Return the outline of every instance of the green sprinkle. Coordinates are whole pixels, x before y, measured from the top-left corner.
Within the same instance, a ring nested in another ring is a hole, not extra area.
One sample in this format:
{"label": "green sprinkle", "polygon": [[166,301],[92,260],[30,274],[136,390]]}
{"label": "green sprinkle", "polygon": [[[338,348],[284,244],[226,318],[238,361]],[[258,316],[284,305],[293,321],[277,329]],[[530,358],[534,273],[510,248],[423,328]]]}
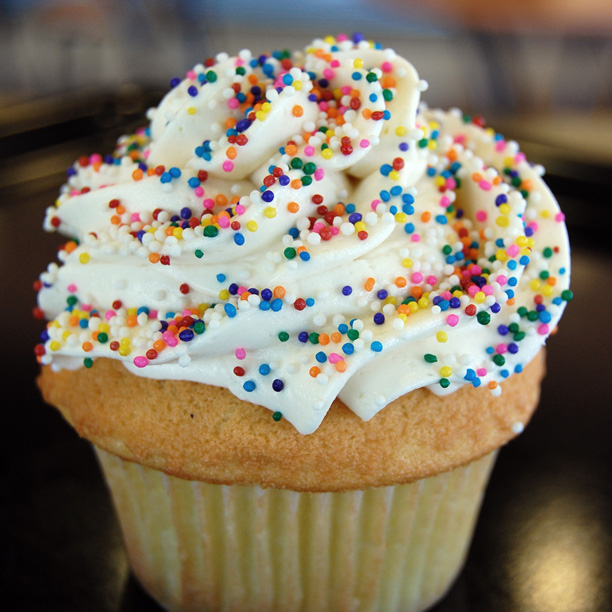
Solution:
{"label": "green sprinkle", "polygon": [[195,250],[195,253],[194,253],[197,258],[200,259],[203,257],[204,253],[199,249]]}
{"label": "green sprinkle", "polygon": [[290,166],[295,169],[300,169],[302,168],[304,164],[302,160],[298,157],[294,157],[290,162]]}
{"label": "green sprinkle", "polygon": [[288,339],[289,341],[290,334],[285,331],[281,331],[278,335],[278,337],[281,342],[286,342]]}
{"label": "green sprinkle", "polygon": [[533,322],[539,319],[539,314],[536,310],[532,310],[528,312],[527,317],[528,320]]}
{"label": "green sprinkle", "polygon": [[279,422],[282,418],[282,413],[278,411],[277,411],[273,413],[272,417],[274,421]]}
{"label": "green sprinkle", "polygon": [[217,73],[212,70],[210,70],[206,72],[206,80],[209,82],[215,82],[217,79]]}
{"label": "green sprinkle", "polygon": [[497,354],[493,357],[493,361],[496,365],[501,367],[502,366],[505,364],[505,359],[502,354]]}
{"label": "green sprinkle", "polygon": [[315,332],[313,332],[309,334],[309,341],[313,344],[318,344],[319,342],[319,334]]}
{"label": "green sprinkle", "polygon": [[295,258],[297,254],[297,250],[291,247],[287,247],[284,251],[283,253],[285,257],[286,258],[290,260]]}
{"label": "green sprinkle", "polygon": [[440,386],[443,388],[448,388],[450,384],[450,381],[446,378],[441,378],[439,382]]}
{"label": "green sprinkle", "polygon": [[78,298],[74,295],[70,295],[66,300],[66,301],[69,306],[73,306],[77,304],[78,300]]}
{"label": "green sprinkle", "polygon": [[108,340],[108,334],[104,333],[105,332],[100,332],[97,337],[98,342],[101,343],[106,343]]}
{"label": "green sprinkle", "polygon": [[425,354],[424,357],[425,361],[429,363],[434,363],[438,360],[436,355],[430,354]]}
{"label": "green sprinkle", "polygon": [[528,310],[526,307],[522,306],[517,309],[517,312],[520,316],[522,318],[526,316],[528,312]]}
{"label": "green sprinkle", "polygon": [[366,80],[371,83],[374,82],[375,82],[379,79],[378,78],[375,73],[371,72],[369,72],[366,76]]}
{"label": "green sprinkle", "polygon": [[307,175],[304,175],[301,179],[302,185],[305,186],[309,186],[312,182],[312,177]]}
{"label": "green sprinkle", "polygon": [[516,332],[513,336],[513,339],[518,342],[525,338],[526,333],[522,331],[518,331],[520,332]]}
{"label": "green sprinkle", "polygon": [[218,232],[218,228],[216,226],[212,225],[208,225],[207,227],[206,225],[203,232],[205,236],[209,237],[213,237],[217,236]]}
{"label": "green sprinkle", "polygon": [[316,170],[316,164],[312,162],[307,162],[303,167],[303,172],[308,175],[313,175]]}
{"label": "green sprinkle", "polygon": [[355,329],[349,329],[347,333],[348,338],[352,341],[355,341],[359,336],[359,331]]}
{"label": "green sprinkle", "polygon": [[420,139],[417,144],[419,148],[424,148],[428,146],[428,142],[429,142],[427,138],[422,138],[424,139]]}
{"label": "green sprinkle", "polygon": [[490,323],[491,318],[490,314],[484,311],[480,311],[477,315],[477,318],[478,322],[482,325],[486,325]]}
{"label": "green sprinkle", "polygon": [[202,321],[198,321],[194,324],[193,331],[197,334],[202,334],[205,330],[205,323]]}
{"label": "green sprinkle", "polygon": [[542,253],[544,257],[549,258],[553,256],[553,249],[549,247],[545,247]]}
{"label": "green sprinkle", "polygon": [[571,290],[567,289],[561,293],[561,298],[565,301],[570,302],[573,298],[573,293]]}
{"label": "green sprinkle", "polygon": [[89,357],[86,357],[83,362],[85,367],[87,368],[91,368],[93,365],[93,359]]}
{"label": "green sprinkle", "polygon": [[383,92],[383,97],[385,101],[389,101],[393,100],[393,95],[392,91],[388,89],[384,89]]}

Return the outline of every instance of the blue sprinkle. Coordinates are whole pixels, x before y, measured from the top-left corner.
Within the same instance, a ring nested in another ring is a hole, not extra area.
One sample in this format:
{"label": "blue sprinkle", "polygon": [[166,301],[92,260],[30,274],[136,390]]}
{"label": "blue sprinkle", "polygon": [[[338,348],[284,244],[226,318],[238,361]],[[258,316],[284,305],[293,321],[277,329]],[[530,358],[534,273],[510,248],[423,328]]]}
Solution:
{"label": "blue sprinkle", "polygon": [[226,279],[226,278],[225,274],[221,273],[220,273],[216,275],[216,277],[217,281],[221,283],[225,281]]}
{"label": "blue sprinkle", "polygon": [[278,298],[275,298],[275,299],[271,301],[271,308],[274,312],[278,312],[282,309],[283,303],[282,299]]}
{"label": "blue sprinkle", "polygon": [[191,329],[183,329],[179,334],[179,339],[184,342],[188,342],[192,340],[193,340],[195,334],[194,333]]}
{"label": "blue sprinkle", "polygon": [[373,320],[375,324],[380,325],[384,324],[385,320],[385,317],[383,313],[379,312],[374,315]]}
{"label": "blue sprinkle", "polygon": [[228,303],[224,305],[224,309],[229,318],[233,318],[235,317],[237,313],[237,309],[236,308],[233,304]]}
{"label": "blue sprinkle", "polygon": [[318,351],[315,356],[316,360],[320,363],[325,363],[327,360],[327,356],[325,352],[321,351]]}
{"label": "blue sprinkle", "polygon": [[240,246],[244,244],[245,240],[244,235],[238,232],[234,234],[234,240],[235,244]]}
{"label": "blue sprinkle", "polygon": [[308,307],[312,307],[315,303],[315,302],[314,298],[310,297],[305,300],[306,304]]}
{"label": "blue sprinkle", "polygon": [[344,343],[346,344],[342,345],[342,349],[345,354],[349,355],[353,354],[354,350],[354,348],[353,344],[349,343]]}
{"label": "blue sprinkle", "polygon": [[342,294],[346,296],[348,296],[352,294],[352,287],[347,285],[342,288]]}
{"label": "blue sprinkle", "polygon": [[284,382],[280,379],[275,379],[272,384],[272,387],[274,391],[279,392],[283,390],[284,388]]}
{"label": "blue sprinkle", "polygon": [[251,392],[255,390],[256,386],[255,382],[251,380],[247,380],[243,385],[243,389],[248,392]]}
{"label": "blue sprinkle", "polygon": [[375,352],[381,352],[383,348],[382,343],[378,341],[373,341],[370,345],[371,350]]}
{"label": "blue sprinkle", "polygon": [[346,324],[343,323],[338,326],[338,331],[342,334],[346,334],[349,328],[348,327]]}
{"label": "blue sprinkle", "polygon": [[264,376],[270,373],[271,369],[268,363],[262,363],[259,367],[259,373]]}
{"label": "blue sprinkle", "polygon": [[268,288],[266,288],[261,291],[261,297],[263,300],[267,300],[269,301],[273,296],[273,291]]}

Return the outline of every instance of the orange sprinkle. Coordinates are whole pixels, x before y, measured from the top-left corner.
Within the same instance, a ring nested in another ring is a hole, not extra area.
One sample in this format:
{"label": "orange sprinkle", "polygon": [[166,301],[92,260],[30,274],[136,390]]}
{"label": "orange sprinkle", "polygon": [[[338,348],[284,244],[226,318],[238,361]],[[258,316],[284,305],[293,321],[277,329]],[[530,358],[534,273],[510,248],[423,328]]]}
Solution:
{"label": "orange sprinkle", "polygon": [[421,221],[426,222],[430,221],[432,216],[430,212],[428,211],[424,211],[421,215]]}
{"label": "orange sprinkle", "polygon": [[494,185],[500,185],[502,180],[501,176],[498,175],[493,178],[492,183]]}
{"label": "orange sprinkle", "polygon": [[306,247],[302,246],[301,246],[296,249],[296,252],[298,255],[303,252],[307,251]]}
{"label": "orange sprinkle", "polygon": [[239,202],[240,198],[240,196],[238,195],[236,195],[232,197],[230,201],[231,204],[236,204]]}
{"label": "orange sprinkle", "polygon": [[413,286],[411,289],[411,293],[414,298],[418,299],[422,296],[423,292],[422,288],[418,286]]}
{"label": "orange sprinkle", "polygon": [[92,350],[93,348],[92,342],[86,341],[82,343],[82,349],[86,352],[88,352]]}
{"label": "orange sprinkle", "polygon": [[228,159],[232,159],[232,160],[236,158],[237,153],[235,148],[230,146],[226,150],[226,155]]}
{"label": "orange sprinkle", "polygon": [[147,176],[153,176],[155,173],[155,168],[149,167],[147,170]]}
{"label": "orange sprinkle", "polygon": [[70,326],[75,327],[79,324],[79,317],[75,315],[74,315],[70,317],[68,322]]}
{"label": "orange sprinkle", "polygon": [[301,188],[302,186],[302,182],[301,180],[296,178],[297,179],[293,179],[290,184],[292,188],[296,190]]}
{"label": "orange sprinkle", "polygon": [[364,289],[365,287],[366,291],[371,291],[373,288],[375,284],[375,279],[371,277],[367,279],[364,284]]}
{"label": "orange sprinkle", "polygon": [[68,253],[70,253],[74,251],[77,247],[78,246],[76,242],[74,241],[68,241],[64,246],[64,250]]}
{"label": "orange sprinkle", "polygon": [[164,340],[158,339],[153,343],[153,347],[157,352],[161,352],[166,346],[166,344]]}
{"label": "orange sprinkle", "polygon": [[343,115],[341,115],[336,118],[336,124],[339,126],[344,125],[344,124],[346,121]]}
{"label": "orange sprinkle", "polygon": [[450,149],[447,154],[447,159],[448,157],[449,161],[456,161],[458,157],[458,154],[456,150],[454,149]]}
{"label": "orange sprinkle", "polygon": [[508,299],[506,303],[510,306],[514,305],[515,301],[515,297]]}
{"label": "orange sprinkle", "polygon": [[398,314],[410,315],[410,309],[408,305],[406,304],[400,304],[400,305],[397,310]]}
{"label": "orange sprinkle", "polygon": [[250,74],[249,74],[247,78],[251,84],[257,84],[258,80],[258,78],[256,74],[252,73]]}
{"label": "orange sprinkle", "polygon": [[292,110],[292,112],[293,116],[297,117],[301,117],[302,116],[304,111],[301,105],[295,105]]}
{"label": "orange sprinkle", "polygon": [[479,182],[483,180],[482,174],[475,172],[471,175],[472,180],[475,182]]}
{"label": "orange sprinkle", "polygon": [[143,172],[139,167],[132,172],[132,176],[133,180],[138,181],[142,179],[143,177]]}
{"label": "orange sprinkle", "polygon": [[546,281],[547,284],[553,286],[555,286],[557,281],[556,277],[550,276],[549,276]]}
{"label": "orange sprinkle", "polygon": [[343,215],[345,211],[345,206],[343,203],[339,202],[334,207],[333,211],[334,211],[336,215]]}
{"label": "orange sprinkle", "polygon": [[126,209],[125,208],[123,205],[118,205],[115,210],[118,215],[124,214]]}
{"label": "orange sprinkle", "polygon": [[381,82],[381,86],[386,89],[396,87],[396,82],[395,78],[389,75],[387,75],[382,78]]}
{"label": "orange sprinkle", "polygon": [[177,326],[174,324],[170,324],[169,326],[168,324],[167,331],[175,335],[177,334],[179,330]]}
{"label": "orange sprinkle", "polygon": [[401,288],[406,286],[407,282],[406,278],[400,276],[396,278],[394,282],[397,287]]}
{"label": "orange sprinkle", "polygon": [[126,319],[126,323],[128,327],[136,327],[138,323],[137,316],[138,315],[133,314],[132,315],[128,315]]}
{"label": "orange sprinkle", "polygon": [[318,338],[319,344],[324,345],[322,346],[329,344],[330,340],[329,335],[326,333],[321,333],[323,334],[319,334]]}
{"label": "orange sprinkle", "polygon": [[531,191],[533,188],[533,183],[530,179],[526,179],[521,182],[521,188],[522,190]]}
{"label": "orange sprinkle", "polygon": [[298,203],[294,201],[292,201],[288,203],[287,208],[291,213],[296,213],[299,211],[299,207],[300,208]]}
{"label": "orange sprinkle", "polygon": [[228,204],[228,200],[226,196],[225,195],[220,193],[215,196],[215,204],[222,207],[227,205]]}
{"label": "orange sprinkle", "polygon": [[362,111],[362,116],[366,119],[370,119],[372,115],[372,110],[367,108]]}
{"label": "orange sprinkle", "polygon": [[341,332],[336,331],[331,334],[331,341],[335,343],[338,343],[342,341],[342,337],[340,333]]}
{"label": "orange sprinkle", "polygon": [[281,299],[285,296],[286,292],[285,288],[282,286],[276,286],[273,291],[273,294],[275,298],[281,298]]}
{"label": "orange sprinkle", "polygon": [[356,89],[352,89],[349,95],[352,97],[354,97],[359,98],[361,94],[360,90]]}
{"label": "orange sprinkle", "polygon": [[285,152],[291,156],[296,155],[298,151],[298,147],[294,144],[288,144],[285,148]]}
{"label": "orange sprinkle", "polygon": [[311,377],[316,378],[321,372],[320,368],[317,366],[312,366],[309,371],[309,373]]}
{"label": "orange sprinkle", "polygon": [[346,371],[347,367],[347,365],[345,361],[343,359],[342,361],[338,361],[335,365],[335,367],[336,371],[341,372],[342,372]]}
{"label": "orange sprinkle", "polygon": [[160,259],[160,255],[157,253],[150,253],[148,257],[149,261],[152,263],[158,263]]}
{"label": "orange sprinkle", "polygon": [[497,387],[498,383],[495,381],[490,381],[488,384],[488,388],[491,389],[495,389]]}
{"label": "orange sprinkle", "polygon": [[328,117],[332,118],[336,118],[338,115],[338,109],[335,107],[331,107],[331,106],[326,110]]}
{"label": "orange sprinkle", "polygon": [[234,127],[236,125],[237,121],[236,119],[232,117],[228,117],[225,122],[225,127],[229,129]]}
{"label": "orange sprinkle", "polygon": [[119,216],[115,215],[113,215],[110,220],[112,224],[117,225],[121,224],[121,220]]}

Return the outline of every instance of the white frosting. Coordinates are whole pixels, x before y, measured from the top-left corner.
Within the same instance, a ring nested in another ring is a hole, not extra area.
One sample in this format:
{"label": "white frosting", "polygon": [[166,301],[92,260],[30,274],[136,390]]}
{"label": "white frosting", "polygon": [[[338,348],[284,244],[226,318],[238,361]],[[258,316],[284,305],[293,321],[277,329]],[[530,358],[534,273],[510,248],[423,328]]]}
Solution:
{"label": "white frosting", "polygon": [[365,421],[397,397],[422,386],[446,394],[465,384],[488,386],[498,395],[500,382],[529,362],[554,328],[569,298],[569,250],[563,218],[537,167],[530,166],[515,144],[465,119],[460,112],[417,109],[423,83],[407,60],[367,42],[340,38],[314,41],[304,54],[253,57],[246,51],[197,66],[150,113],[150,130],[122,138],[112,159],[75,163],[55,207],[48,208],[45,226],[77,239],[59,251],[61,265],[51,264],[42,276],[38,303],[51,321],[38,350],[40,361],[61,368],[77,368],[100,356],[121,359],[130,371],[150,378],[191,380],[226,387],[238,397],[266,407],[290,421],[303,434],[316,430],[337,395]]}

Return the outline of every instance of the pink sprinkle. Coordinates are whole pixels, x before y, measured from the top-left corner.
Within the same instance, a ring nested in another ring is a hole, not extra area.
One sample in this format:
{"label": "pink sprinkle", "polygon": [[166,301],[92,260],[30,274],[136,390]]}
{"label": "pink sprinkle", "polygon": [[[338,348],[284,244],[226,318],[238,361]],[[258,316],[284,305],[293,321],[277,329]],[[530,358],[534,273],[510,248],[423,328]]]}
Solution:
{"label": "pink sprinkle", "polygon": [[329,107],[329,104],[325,101],[324,100],[319,102],[319,106],[320,110],[325,111],[327,111]]}
{"label": "pink sprinkle", "polygon": [[538,231],[539,227],[538,223],[534,221],[533,221],[528,224],[528,227],[533,230],[534,233]]}
{"label": "pink sprinkle", "polygon": [[202,197],[204,194],[204,189],[200,186],[199,186],[194,189],[194,193],[196,197]]}
{"label": "pink sprinkle", "polygon": [[361,148],[367,148],[370,144],[369,140],[365,139],[362,139],[359,144]]}
{"label": "pink sprinkle", "polygon": [[341,42],[347,40],[348,38],[348,36],[347,35],[343,33],[340,33],[336,35],[337,41]]}
{"label": "pink sprinkle", "polygon": [[465,143],[467,138],[465,134],[459,134],[454,137],[454,141],[461,144]]}
{"label": "pink sprinkle", "polygon": [[453,297],[452,296],[451,292],[447,290],[448,291],[444,291],[441,293],[441,297],[445,300],[449,300]]}
{"label": "pink sprinkle", "polygon": [[393,70],[393,65],[391,62],[387,61],[381,65],[381,70],[384,72],[392,72]]}
{"label": "pink sprinkle", "polygon": [[244,60],[242,58],[238,57],[237,57],[235,61],[235,65],[237,66],[241,66],[244,65]]}
{"label": "pink sprinkle", "polygon": [[157,319],[158,317],[158,310],[154,309],[151,309],[149,312],[149,318],[152,319]]}
{"label": "pink sprinkle", "polygon": [[330,68],[328,68],[323,70],[323,75],[325,79],[330,80],[335,76],[335,71]]}
{"label": "pink sprinkle", "polygon": [[330,67],[332,68],[336,68],[340,67],[340,61],[337,59],[335,59],[330,62]]}
{"label": "pink sprinkle", "polygon": [[324,224],[320,222],[315,222],[312,229],[313,232],[320,233],[324,226]]}
{"label": "pink sprinkle", "polygon": [[503,343],[501,343],[497,345],[495,349],[498,354],[504,354],[508,349],[507,345]]}
{"label": "pink sprinkle", "polygon": [[237,204],[235,210],[237,215],[241,215],[244,214],[245,210],[246,210],[243,204]]}
{"label": "pink sprinkle", "polygon": [[485,368],[478,368],[476,372],[479,377],[483,377],[486,376],[487,372],[487,369]]}
{"label": "pink sprinkle", "polygon": [[237,359],[241,360],[245,359],[246,355],[246,350],[243,348],[239,348],[235,350],[235,355]]}
{"label": "pink sprinkle", "polygon": [[87,312],[89,312],[94,309],[92,304],[82,304],[81,307],[81,309]]}
{"label": "pink sprinkle", "polygon": [[141,221],[140,217],[140,213],[136,212],[131,214],[131,221],[133,222],[137,222]]}
{"label": "pink sprinkle", "polygon": [[543,323],[538,326],[537,330],[538,334],[543,335],[545,335],[549,334],[550,330],[549,325],[545,323]]}
{"label": "pink sprinkle", "polygon": [[469,297],[474,297],[480,290],[479,286],[475,284],[474,285],[470,285],[468,288],[468,294],[471,296]]}
{"label": "pink sprinkle", "polygon": [[178,339],[169,331],[165,331],[162,335],[163,340],[165,341],[168,346],[173,347],[177,345],[178,343]]}
{"label": "pink sprinkle", "polygon": [[149,360],[144,356],[138,356],[134,358],[133,362],[135,366],[139,368],[143,368],[147,366],[149,364]]}
{"label": "pink sprinkle", "polygon": [[476,212],[476,220],[480,222],[485,222],[487,219],[487,214],[484,210],[480,210]]}
{"label": "pink sprinkle", "polygon": [[330,353],[328,359],[331,364],[335,364],[343,360],[342,356],[336,353]]}
{"label": "pink sprinkle", "polygon": [[381,203],[381,200],[379,199],[373,199],[371,203],[371,207],[373,211],[376,211],[377,206]]}
{"label": "pink sprinkle", "polygon": [[446,180],[446,189],[452,190],[456,188],[457,184],[455,179],[451,177]]}
{"label": "pink sprinkle", "polygon": [[505,275],[500,275],[502,274],[498,275],[496,279],[497,281],[500,285],[504,285],[506,284],[508,279],[507,278]]}
{"label": "pink sprinkle", "polygon": [[188,70],[186,74],[186,78],[193,80],[197,78],[197,77],[196,73],[192,70]]}
{"label": "pink sprinkle", "polygon": [[237,294],[240,295],[241,295],[248,289],[244,286],[239,286],[237,290]]}
{"label": "pink sprinkle", "polygon": [[346,85],[342,87],[341,88],[341,93],[344,95],[348,95],[351,93],[352,89],[350,85]]}
{"label": "pink sprinkle", "polygon": [[304,155],[308,157],[314,155],[315,151],[314,147],[310,145],[307,145],[304,149]]}
{"label": "pink sprinkle", "polygon": [[227,216],[219,216],[218,221],[219,226],[222,228],[226,228],[230,226],[230,218]]}
{"label": "pink sprinkle", "polygon": [[236,98],[230,98],[227,102],[228,107],[232,109],[234,109],[238,108],[239,104],[239,100]]}
{"label": "pink sprinkle", "polygon": [[487,284],[482,287],[481,290],[484,294],[488,296],[493,294],[493,288],[492,286]]}
{"label": "pink sprinkle", "polygon": [[67,286],[67,291],[71,293],[75,293],[77,291],[77,287],[75,284],[71,284]]}
{"label": "pink sprinkle", "polygon": [[204,208],[211,210],[214,208],[214,200],[210,198],[206,198],[202,203]]}
{"label": "pink sprinkle", "polygon": [[565,216],[563,212],[558,212],[555,216],[555,221],[559,222],[563,222],[565,220]]}
{"label": "pink sprinkle", "polygon": [[325,175],[325,172],[323,168],[317,168],[315,171],[314,176],[316,181],[319,181],[323,179]]}
{"label": "pink sprinkle", "polygon": [[105,317],[107,321],[116,316],[116,312],[113,310],[110,309],[105,312]]}
{"label": "pink sprinkle", "polygon": [[234,169],[234,165],[232,161],[228,160],[227,160],[223,163],[222,167],[225,172],[230,172]]}
{"label": "pink sprinkle", "polygon": [[435,285],[436,284],[438,280],[436,276],[432,275],[429,275],[426,280],[427,284],[431,285]]}
{"label": "pink sprinkle", "polygon": [[414,242],[419,242],[420,240],[420,235],[415,233],[411,235],[411,241]]}
{"label": "pink sprinkle", "polygon": [[447,316],[446,321],[449,326],[454,327],[458,324],[459,320],[458,316],[454,314],[451,314]]}
{"label": "pink sprinkle", "polygon": [[509,256],[512,257],[516,257],[520,251],[520,249],[518,245],[514,244],[510,245],[506,251]]}
{"label": "pink sprinkle", "polygon": [[411,276],[411,281],[414,283],[421,283],[423,280],[423,275],[419,272],[414,272]]}
{"label": "pink sprinkle", "polygon": [[479,182],[479,186],[482,190],[487,191],[491,189],[491,183],[487,182],[489,181],[482,180]]}
{"label": "pink sprinkle", "polygon": [[332,235],[337,235],[339,232],[340,231],[338,227],[337,226],[333,226],[331,227]]}
{"label": "pink sprinkle", "polygon": [[481,267],[476,264],[472,264],[469,271],[471,275],[480,275],[482,271]]}
{"label": "pink sprinkle", "polygon": [[499,152],[503,151],[506,145],[506,142],[503,140],[501,140],[496,142],[495,147],[496,151]]}
{"label": "pink sprinkle", "polygon": [[90,157],[90,162],[91,164],[98,163],[102,162],[102,158],[100,154],[92,154]]}
{"label": "pink sprinkle", "polygon": [[447,208],[451,203],[450,198],[447,196],[442,196],[440,200],[440,205],[445,208]]}
{"label": "pink sprinkle", "polygon": [[519,163],[526,160],[526,157],[524,153],[520,152],[515,155],[514,160],[517,163]]}

